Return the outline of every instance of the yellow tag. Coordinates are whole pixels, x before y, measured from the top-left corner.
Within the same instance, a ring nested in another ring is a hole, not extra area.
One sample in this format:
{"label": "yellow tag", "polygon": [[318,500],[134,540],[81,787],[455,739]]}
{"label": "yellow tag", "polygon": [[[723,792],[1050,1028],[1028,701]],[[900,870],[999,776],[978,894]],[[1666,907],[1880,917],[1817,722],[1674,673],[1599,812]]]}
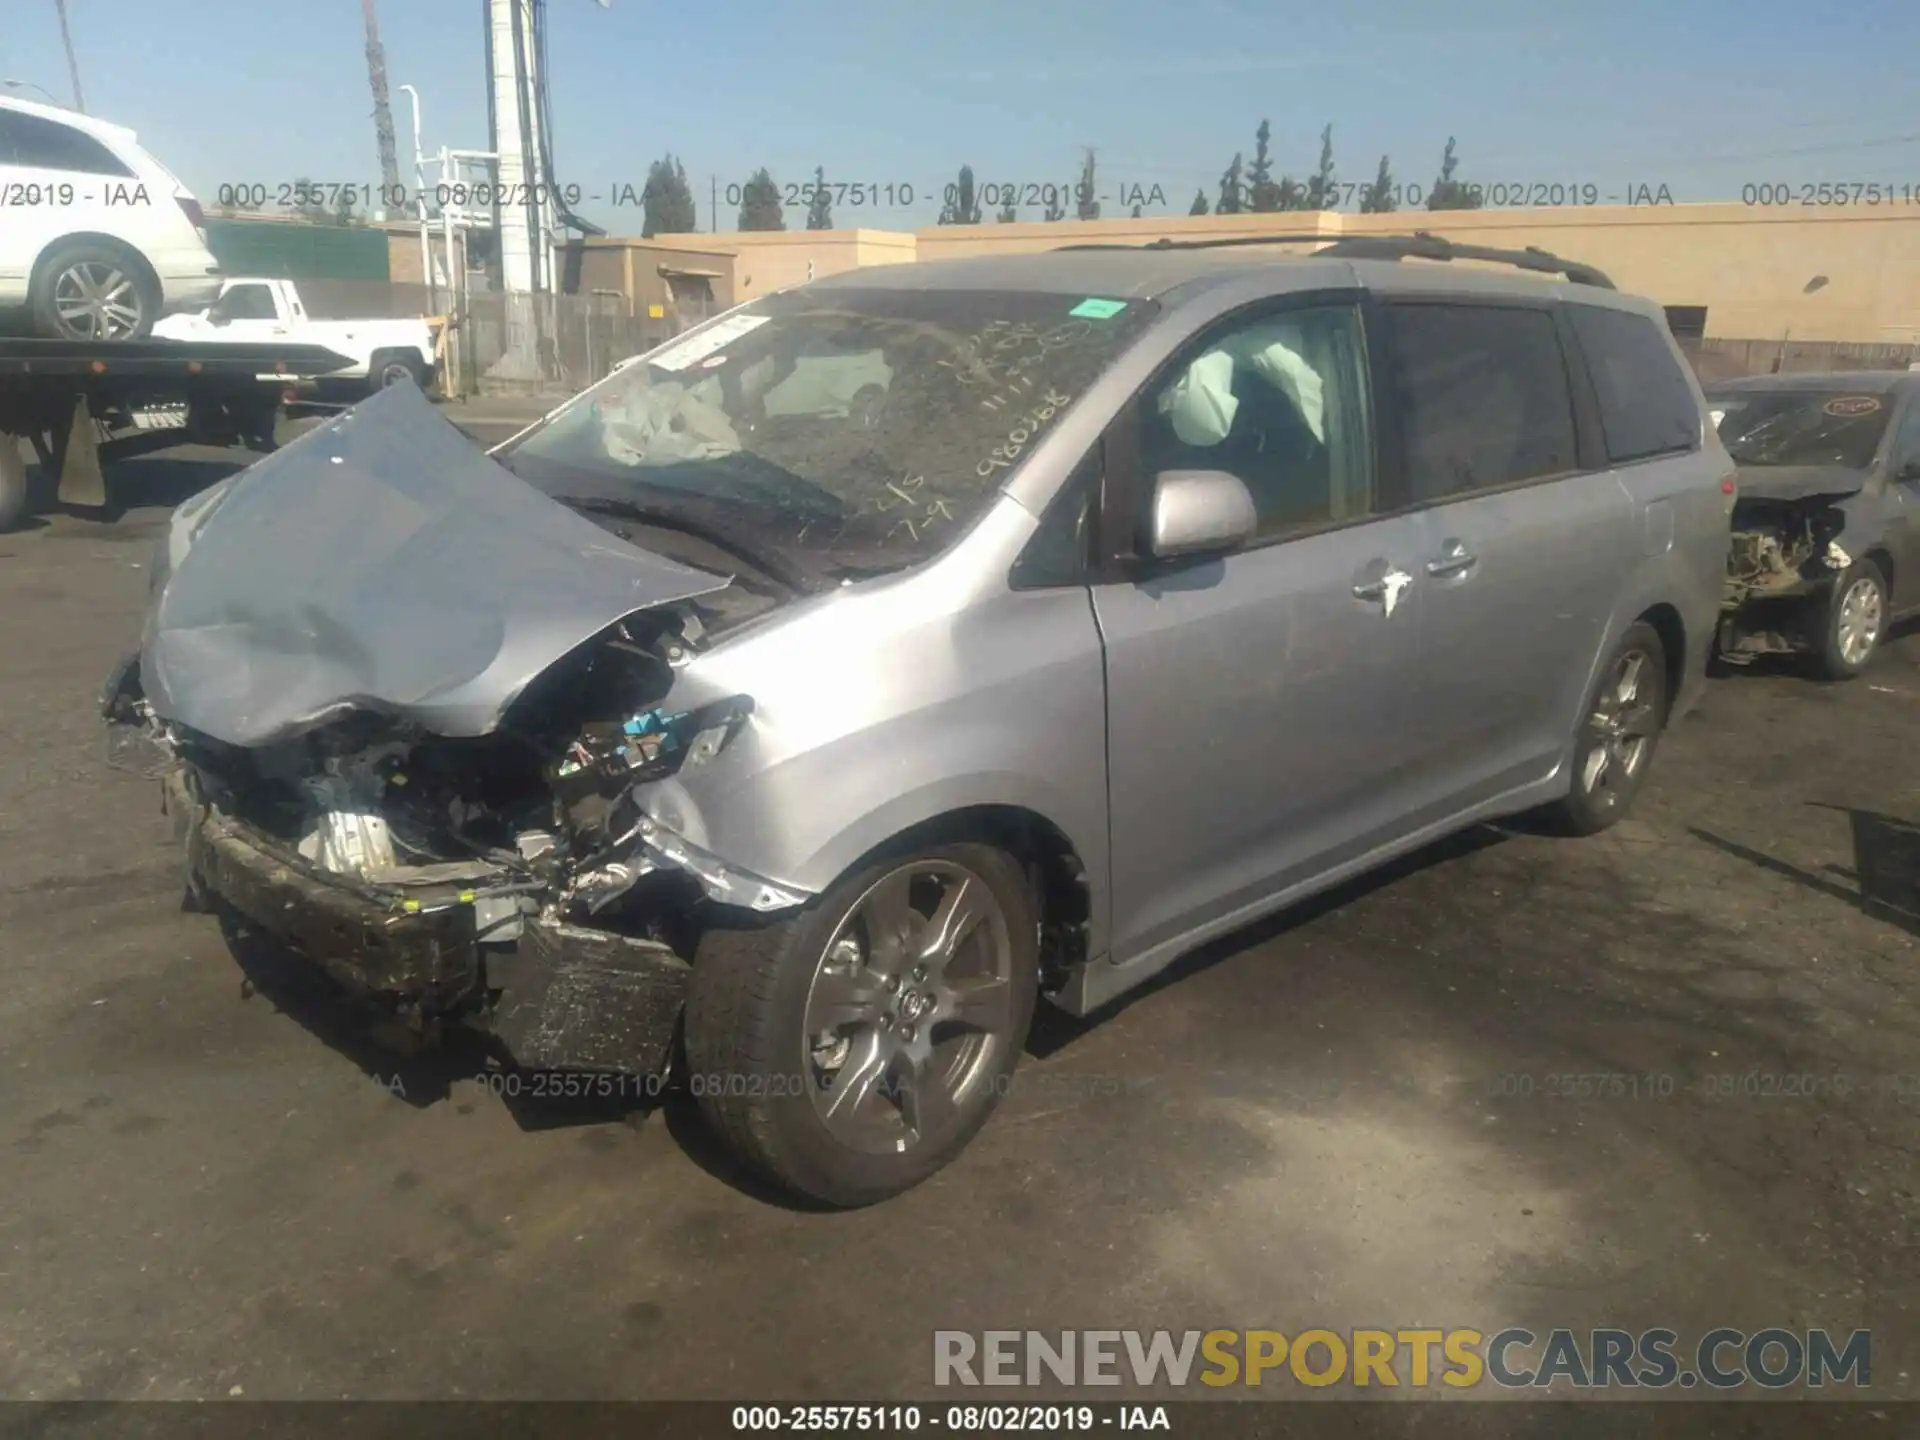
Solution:
{"label": "yellow tag", "polygon": [[659,319],[664,317],[664,307],[658,304],[649,304],[648,311],[649,318]]}

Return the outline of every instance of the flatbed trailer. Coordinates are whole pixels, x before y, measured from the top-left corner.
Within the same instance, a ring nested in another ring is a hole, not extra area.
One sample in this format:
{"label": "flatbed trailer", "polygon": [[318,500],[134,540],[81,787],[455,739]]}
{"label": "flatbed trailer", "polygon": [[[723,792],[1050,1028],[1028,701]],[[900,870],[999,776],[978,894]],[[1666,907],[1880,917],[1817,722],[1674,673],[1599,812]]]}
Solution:
{"label": "flatbed trailer", "polygon": [[[55,502],[97,510],[109,504],[103,463],[186,444],[241,446],[263,453],[274,449],[276,424],[284,406],[314,395],[314,378],[352,363],[348,358],[318,345],[196,343],[176,341],[93,342],[0,338],[0,532],[12,528],[28,515]],[[38,484],[31,481],[17,441],[28,440],[41,465]]]}

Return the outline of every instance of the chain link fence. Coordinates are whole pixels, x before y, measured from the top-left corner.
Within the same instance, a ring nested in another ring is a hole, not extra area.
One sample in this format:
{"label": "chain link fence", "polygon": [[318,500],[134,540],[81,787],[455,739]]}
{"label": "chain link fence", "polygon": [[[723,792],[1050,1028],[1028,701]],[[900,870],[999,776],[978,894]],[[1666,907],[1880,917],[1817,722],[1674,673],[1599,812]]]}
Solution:
{"label": "chain link fence", "polygon": [[446,358],[451,389],[457,394],[571,394],[598,382],[623,360],[654,347],[709,317],[717,308],[710,302],[679,302],[656,315],[613,291],[569,296],[489,293],[469,295],[454,312]]}

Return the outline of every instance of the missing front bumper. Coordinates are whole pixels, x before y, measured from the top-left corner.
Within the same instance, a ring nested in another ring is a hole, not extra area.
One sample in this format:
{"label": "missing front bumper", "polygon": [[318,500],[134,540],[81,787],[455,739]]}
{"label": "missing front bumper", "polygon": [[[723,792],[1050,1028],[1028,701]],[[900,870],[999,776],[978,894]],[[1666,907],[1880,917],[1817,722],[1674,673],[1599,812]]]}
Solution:
{"label": "missing front bumper", "polygon": [[517,942],[480,944],[470,904],[407,914],[401,889],[385,895],[316,870],[194,796],[185,769],[176,766],[164,781],[164,804],[183,836],[191,883],[295,955],[317,967],[354,1000],[426,1019],[456,1021],[492,1032],[512,1063],[523,1068],[656,1075],[667,1068],[690,971],[687,963],[662,944],[529,916]]}
{"label": "missing front bumper", "polygon": [[1716,637],[1716,651],[1727,664],[1745,665],[1765,655],[1798,655],[1818,650],[1832,592],[1831,578],[1806,583],[1787,594],[1750,595],[1739,601],[1730,601],[1722,613]]}

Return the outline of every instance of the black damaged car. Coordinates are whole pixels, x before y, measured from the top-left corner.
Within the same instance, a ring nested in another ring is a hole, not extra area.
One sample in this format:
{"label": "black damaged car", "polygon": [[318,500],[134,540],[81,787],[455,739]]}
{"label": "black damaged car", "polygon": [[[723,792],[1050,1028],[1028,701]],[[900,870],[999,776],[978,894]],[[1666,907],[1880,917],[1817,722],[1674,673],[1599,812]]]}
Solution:
{"label": "black damaged car", "polygon": [[1707,387],[1708,403],[1721,440],[1738,467],[1738,497],[1733,516],[1726,596],[1718,639],[1720,658],[1735,665],[1776,653],[1809,656],[1828,679],[1849,679],[1863,671],[1894,621],[1920,611],[1920,374],[1888,371],[1769,375],[1726,381]]}

